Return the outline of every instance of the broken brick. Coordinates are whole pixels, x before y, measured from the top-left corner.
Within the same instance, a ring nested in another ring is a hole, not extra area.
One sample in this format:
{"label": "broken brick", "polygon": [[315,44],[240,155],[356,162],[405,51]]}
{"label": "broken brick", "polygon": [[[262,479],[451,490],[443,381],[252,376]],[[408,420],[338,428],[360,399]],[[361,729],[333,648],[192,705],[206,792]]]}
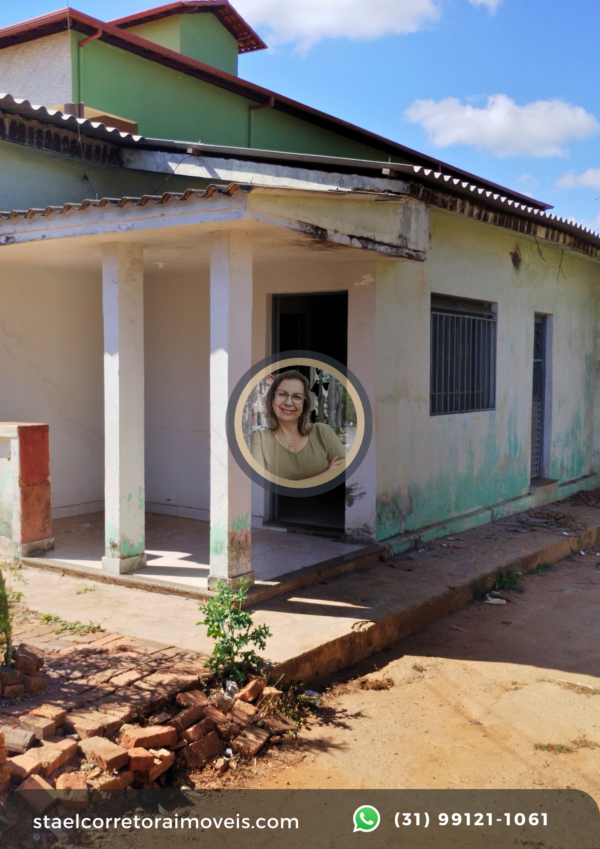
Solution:
{"label": "broken brick", "polygon": [[96,736],[102,736],[104,732],[104,728],[101,717],[98,712],[87,712],[73,712],[68,714],[64,724],[65,731],[78,734],[81,739],[85,739]]}
{"label": "broken brick", "polygon": [[45,704],[28,712],[32,716],[41,717],[54,722],[55,726],[57,727],[63,724],[66,718],[67,713],[66,710],[54,705]]}
{"label": "broken brick", "polygon": [[21,698],[25,693],[25,689],[23,684],[12,684],[10,685],[4,685],[2,689],[2,693],[3,697],[7,699],[16,698]]}
{"label": "broken brick", "polygon": [[186,708],[192,707],[194,705],[210,706],[211,704],[210,700],[203,692],[196,690],[191,690],[193,691],[181,692],[176,697],[176,701],[179,706]]}
{"label": "broken brick", "polygon": [[212,705],[210,705],[204,708],[204,716],[210,719],[217,725],[219,725],[231,721],[231,714],[227,715],[218,710],[217,708]]}
{"label": "broken brick", "polygon": [[129,758],[127,750],[105,738],[96,736],[86,739],[82,739],[79,744],[79,747],[84,754],[86,758],[92,760],[100,766],[107,772],[111,772],[125,766],[128,762]]}
{"label": "broken brick", "polygon": [[40,762],[40,771],[42,776],[47,776],[66,763],[77,753],[77,745],[75,741],[67,739],[53,738],[52,742],[46,742],[39,748],[30,749],[27,756]]}
{"label": "broken brick", "polygon": [[12,782],[19,783],[28,778],[33,774],[38,774],[41,769],[41,765],[40,761],[33,758],[27,754],[13,756],[7,760],[7,764],[10,770]]}
{"label": "broken brick", "polygon": [[17,649],[14,664],[15,669],[30,675],[34,675],[44,664],[44,655],[43,651],[32,645],[22,643]]}
{"label": "broken brick", "polygon": [[29,695],[35,695],[46,691],[50,683],[50,678],[43,674],[36,674],[32,675],[25,675],[23,683],[25,693]]}
{"label": "broken brick", "polygon": [[23,683],[24,673],[16,669],[0,667],[0,686],[6,686]]}
{"label": "broken brick", "polygon": [[56,788],[60,793],[60,803],[66,807],[75,810],[82,810],[86,808],[89,801],[89,797],[87,783],[83,776],[73,773],[64,773],[59,775],[56,781]]}
{"label": "broken brick", "polygon": [[56,804],[58,793],[42,778],[36,775],[32,775],[22,783],[16,792],[29,806],[38,816],[43,814]]}
{"label": "broken brick", "polygon": [[243,701],[237,701],[232,709],[230,716],[230,719],[234,721],[240,726],[244,726],[250,723],[254,718],[257,713],[257,709],[252,705]]}
{"label": "broken brick", "polygon": [[234,699],[235,701],[242,700],[240,701],[250,702],[254,701],[261,693],[265,687],[265,683],[263,679],[259,679],[257,678],[246,684],[240,691],[235,694]]}
{"label": "broken brick", "polygon": [[5,745],[0,745],[0,765],[2,765],[7,762],[6,761],[8,757],[7,750]]}
{"label": "broken brick", "polygon": [[171,726],[153,726],[155,727],[140,728],[129,730],[122,736],[122,745],[127,749],[140,747],[147,748],[158,746],[168,746],[176,744],[177,740],[177,731]]}
{"label": "broken brick", "polygon": [[55,735],[56,727],[54,722],[45,718],[33,715],[23,715],[19,720],[21,728],[25,730],[33,733],[36,738],[41,741]]}
{"label": "broken brick", "polygon": [[217,726],[217,732],[219,736],[223,739],[228,741],[236,737],[240,734],[241,730],[240,726],[235,723],[231,722],[227,722]]}
{"label": "broken brick", "polygon": [[189,743],[193,743],[215,729],[215,724],[211,719],[205,718],[200,722],[183,731],[181,735],[180,735],[183,740]]}
{"label": "broken brick", "polygon": [[181,757],[189,767],[202,767],[208,760],[221,754],[223,748],[223,744],[216,733],[212,730],[209,734],[184,748],[181,753]]}
{"label": "broken brick", "polygon": [[269,732],[256,726],[248,725],[242,732],[232,743],[232,748],[235,753],[255,757],[268,740],[270,736]]}
{"label": "broken brick", "polygon": [[129,762],[129,769],[136,772],[148,771],[154,767],[154,756],[145,749],[139,747],[128,750]]}
{"label": "broken brick", "polygon": [[167,724],[173,726],[179,734],[197,722],[204,717],[205,706],[201,705],[194,705],[181,712],[171,719]]}

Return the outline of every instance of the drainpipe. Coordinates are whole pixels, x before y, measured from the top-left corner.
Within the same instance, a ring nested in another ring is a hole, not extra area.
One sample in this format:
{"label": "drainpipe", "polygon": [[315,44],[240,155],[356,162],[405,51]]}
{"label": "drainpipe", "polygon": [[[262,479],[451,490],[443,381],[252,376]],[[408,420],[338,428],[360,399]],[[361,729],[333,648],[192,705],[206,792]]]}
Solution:
{"label": "drainpipe", "polygon": [[78,45],[77,57],[78,75],[78,92],[77,117],[84,118],[84,103],[82,87],[82,72],[81,49],[87,44],[102,37],[103,33],[103,29],[100,26],[95,33],[79,42]]}
{"label": "drainpipe", "polygon": [[260,110],[275,107],[275,96],[270,96],[267,102],[260,104],[256,104],[249,107],[248,130],[248,148],[252,148],[252,113],[257,110]]}

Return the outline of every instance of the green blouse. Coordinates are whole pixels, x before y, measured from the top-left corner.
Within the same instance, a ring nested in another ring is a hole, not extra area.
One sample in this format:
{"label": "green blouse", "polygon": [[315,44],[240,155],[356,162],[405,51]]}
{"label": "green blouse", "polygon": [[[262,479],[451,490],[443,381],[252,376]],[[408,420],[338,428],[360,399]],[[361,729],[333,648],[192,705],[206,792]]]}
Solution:
{"label": "green blouse", "polygon": [[282,478],[296,481],[308,479],[327,471],[331,462],[336,456],[341,460],[346,459],[346,450],[330,425],[316,422],[312,427],[307,444],[296,454],[281,445],[269,429],[254,431],[251,452],[254,459],[270,473]]}

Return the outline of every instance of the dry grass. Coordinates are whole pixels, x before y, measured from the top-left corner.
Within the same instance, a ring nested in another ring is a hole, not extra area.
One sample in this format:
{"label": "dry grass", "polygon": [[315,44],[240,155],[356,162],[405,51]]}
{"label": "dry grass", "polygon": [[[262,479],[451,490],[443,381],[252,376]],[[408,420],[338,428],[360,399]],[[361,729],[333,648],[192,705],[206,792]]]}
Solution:
{"label": "dry grass", "polygon": [[382,678],[363,678],[359,680],[359,685],[362,690],[373,690],[378,691],[391,689],[394,685],[394,681],[389,677],[384,677]]}

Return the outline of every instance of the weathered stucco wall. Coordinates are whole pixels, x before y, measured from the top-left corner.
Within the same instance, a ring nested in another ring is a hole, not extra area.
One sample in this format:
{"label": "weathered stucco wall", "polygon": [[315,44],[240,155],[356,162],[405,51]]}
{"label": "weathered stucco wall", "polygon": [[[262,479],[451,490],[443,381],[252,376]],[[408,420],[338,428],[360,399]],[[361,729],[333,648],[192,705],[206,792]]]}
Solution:
{"label": "weathered stucco wall", "polygon": [[50,424],[50,448],[53,506],[58,516],[98,509],[104,497],[103,430],[103,355],[101,274],[85,277],[65,269],[60,271],[32,264],[27,271],[4,264],[1,284],[2,306],[0,314],[0,421],[44,422]]}
{"label": "weathered stucco wall", "polygon": [[[431,248],[424,264],[388,262],[379,264],[377,275],[377,466],[378,470],[377,535],[381,540],[527,494],[529,481],[534,313],[553,315],[553,387],[550,474],[564,483],[598,471],[599,443],[594,400],[598,389],[597,337],[600,266],[586,258],[520,237],[440,211],[431,210]],[[430,345],[430,298],[433,293],[492,301],[498,304],[497,401],[495,411],[429,416]],[[509,254],[519,247],[523,262],[517,271]]]}
{"label": "weathered stucco wall", "polygon": [[147,172],[138,172],[118,167],[98,166],[66,156],[9,142],[0,141],[0,166],[2,177],[0,184],[0,210],[5,211],[16,209],[43,208],[49,205],[61,206],[67,202],[80,202],[86,198],[105,197],[141,196],[169,191],[182,192],[189,188],[204,188],[209,181],[175,175],[166,179],[166,175]]}
{"label": "weathered stucco wall", "polygon": [[71,49],[69,33],[65,32],[48,36],[29,42],[5,48],[0,51],[0,91],[11,94],[15,97],[26,99],[35,104],[51,107],[61,106],[73,100]]}
{"label": "weathered stucco wall", "polygon": [[210,467],[209,444],[210,422],[209,383],[210,329],[209,318],[209,274],[207,265],[197,271],[172,273],[168,268],[151,270],[146,267],[145,291],[146,473],[146,497],[147,509],[200,519],[208,520],[210,501],[209,475]]}

